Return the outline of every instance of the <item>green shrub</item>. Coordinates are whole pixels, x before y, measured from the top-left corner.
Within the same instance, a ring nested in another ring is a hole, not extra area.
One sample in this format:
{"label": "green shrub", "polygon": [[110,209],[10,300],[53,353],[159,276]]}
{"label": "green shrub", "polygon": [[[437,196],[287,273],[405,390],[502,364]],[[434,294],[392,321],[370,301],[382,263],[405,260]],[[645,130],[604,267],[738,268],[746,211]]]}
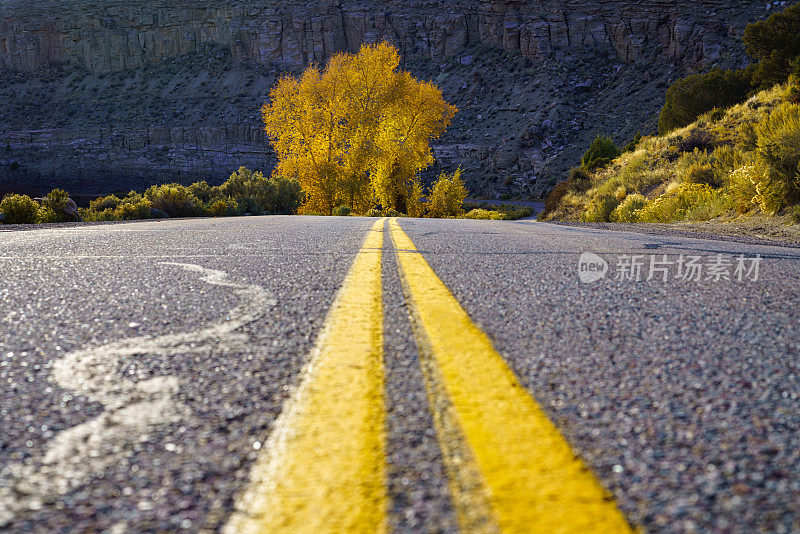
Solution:
{"label": "green shrub", "polygon": [[333,215],[340,216],[348,216],[351,214],[352,210],[349,206],[343,205],[341,205],[335,209]]}
{"label": "green shrub", "polygon": [[80,214],[84,221],[90,222],[111,221],[117,220],[114,209],[109,208],[102,210],[98,211],[90,209],[83,209],[79,210]]}
{"label": "green shrub", "polygon": [[745,100],[751,88],[752,69],[728,71],[715,68],[706,73],[690,75],[675,82],[667,91],[665,104],[660,113],[658,129],[660,134],[664,135],[673,130],[689,125],[702,115],[716,108],[726,108]]}
{"label": "green shrub", "polygon": [[729,211],[730,205],[730,200],[726,195],[719,191],[715,192],[701,199],[686,211],[685,219],[695,221],[706,221],[720,216]]}
{"label": "green shrub", "polygon": [[106,210],[113,210],[123,201],[115,195],[109,195],[111,196],[101,197],[90,202],[89,207],[89,211],[96,212],[102,212]]}
{"label": "green shrub", "polygon": [[191,184],[188,188],[189,193],[202,203],[207,203],[218,196],[219,196],[219,192],[218,188],[212,188],[205,180]]}
{"label": "green shrub", "polygon": [[576,192],[581,193],[588,191],[592,186],[593,184],[591,176],[587,170],[583,167],[575,167],[569,171],[567,180],[568,180],[569,189]]}
{"label": "green shrub", "polygon": [[262,208],[261,202],[258,199],[251,197],[239,197],[236,199],[239,209],[239,213],[243,215],[264,215],[268,213]]}
{"label": "green shrub", "polygon": [[133,190],[131,190],[122,200],[123,203],[127,202],[128,203],[137,203],[146,198],[141,194]]}
{"label": "green shrub", "polygon": [[793,62],[793,69],[789,79],[789,87],[787,97],[787,101],[797,104],[800,104],[800,55],[798,55]]}
{"label": "green shrub", "polygon": [[211,217],[219,217],[234,216],[239,214],[239,206],[235,199],[229,198],[218,198],[220,199],[213,200],[200,204],[200,211],[203,215]]}
{"label": "green shrub", "polygon": [[689,166],[684,174],[683,178],[686,183],[697,184],[702,184],[717,188],[721,187],[723,184],[722,178],[714,167],[710,164],[694,163]]}
{"label": "green shrub", "polygon": [[220,194],[232,198],[238,202],[242,213],[263,214],[295,214],[304,200],[301,184],[296,180],[277,175],[273,175],[267,178],[260,172],[253,172],[245,167],[241,167],[231,174],[230,178],[219,187]]}
{"label": "green shrub", "polygon": [[713,190],[709,186],[698,184],[671,184],[664,193],[638,211],[639,222],[663,223],[684,220],[688,211],[696,206],[709,202],[714,194]]}
{"label": "green shrub", "polygon": [[135,197],[132,199],[121,203],[114,211],[114,216],[116,220],[133,220],[146,219],[150,218],[153,207],[152,203],[147,199],[140,198],[136,199]]}
{"label": "green shrub", "polygon": [[767,89],[777,84],[785,82],[792,70],[792,62],[800,53],[800,4],[796,4],[789,7],[782,12],[775,13],[765,20],[752,23],[745,29],[743,40],[747,51],[750,56],[758,60],[758,64],[753,74],[753,83],[762,89]]}
{"label": "green shrub", "polygon": [[505,220],[505,216],[502,212],[488,210],[480,208],[476,208],[471,210],[464,215],[463,214],[463,218],[468,219],[491,220]]}
{"label": "green shrub", "polygon": [[219,188],[220,193],[231,198],[243,198],[250,195],[251,187],[248,183],[255,177],[257,179],[264,179],[263,174],[259,172],[254,172],[245,167],[240,167],[238,170],[233,172],[227,181],[222,184]]}
{"label": "green shrub", "polygon": [[69,194],[65,191],[61,189],[54,189],[44,197],[42,202],[42,206],[48,208],[57,213],[65,211],[69,198]]}
{"label": "green shrub", "polygon": [[151,186],[145,193],[145,198],[151,202],[153,209],[158,209],[166,213],[171,217],[190,217],[197,214],[197,198],[192,195],[189,189],[182,185],[176,183]]}
{"label": "green shrub", "polygon": [[795,104],[800,104],[800,83],[791,87],[790,88],[787,98],[788,101]]}
{"label": "green shrub", "polygon": [[591,189],[593,182],[590,173],[583,167],[575,167],[568,172],[566,180],[561,181],[556,184],[545,199],[545,205],[543,210],[539,215],[539,220],[543,220],[558,208],[562,200],[569,192],[573,191],[579,193],[583,193]]}
{"label": "green shrub", "polygon": [[[534,209],[526,207],[516,207],[512,205],[501,204],[495,205],[489,202],[478,202],[464,205],[464,209],[468,212],[463,218],[473,218],[482,212],[494,214],[499,214],[502,220],[516,220],[534,215]],[[467,217],[468,213],[475,210],[481,210],[475,212],[472,217]]]}
{"label": "green shrub", "polygon": [[787,210],[787,214],[791,222],[796,225],[800,223],[800,205],[791,207]]}
{"label": "green shrub", "polygon": [[734,138],[737,145],[746,151],[752,151],[757,149],[757,144],[758,138],[756,130],[756,125],[752,122],[746,122],[740,126],[735,133]]}
{"label": "green shrub", "polygon": [[621,202],[617,195],[612,193],[607,193],[599,196],[593,200],[582,216],[583,222],[609,222],[611,214]]}
{"label": "green shrub", "polygon": [[790,83],[795,86],[800,83],[800,53],[794,60],[793,63],[792,72],[790,76]]}
{"label": "green shrub", "polygon": [[742,163],[728,175],[728,189],[731,200],[732,206],[741,213],[745,213],[756,207],[760,207],[759,202],[757,186],[762,189],[768,182],[769,168],[760,158],[750,157]]}
{"label": "green shrub", "polygon": [[31,224],[36,222],[37,213],[40,207],[39,204],[27,195],[22,195],[12,194],[4,197],[0,203],[0,211],[3,215],[3,223],[8,224]]}
{"label": "green shrub", "polygon": [[591,143],[589,148],[583,156],[581,160],[581,166],[589,171],[593,171],[599,168],[604,167],[610,163],[621,154],[619,149],[614,142],[612,138],[598,135],[596,139]]}
{"label": "green shrub", "polygon": [[725,176],[742,165],[744,161],[745,153],[741,148],[728,145],[723,145],[712,152],[711,159],[713,165],[721,175]]}
{"label": "green shrub", "polygon": [[725,108],[715,107],[713,109],[702,116],[706,120],[710,123],[714,123],[720,121],[725,117],[726,112]]}
{"label": "green shrub", "polygon": [[37,213],[36,220],[37,223],[55,223],[64,222],[64,218],[62,214],[58,213],[50,207],[42,205],[39,209]]}
{"label": "green shrub", "polygon": [[684,153],[688,152],[692,152],[696,150],[705,151],[713,150],[717,145],[717,136],[709,130],[701,127],[697,127],[690,130],[685,136],[676,137],[676,145],[680,151]]}
{"label": "green shrub", "polygon": [[755,184],[756,188],[756,195],[754,199],[759,208],[766,214],[773,215],[786,206],[786,200],[790,193],[788,186],[785,182],[770,179],[764,182]]}
{"label": "green shrub", "polygon": [[756,65],[754,70],[753,83],[760,89],[764,90],[785,82],[789,77],[792,70],[792,60],[779,51],[775,50],[768,56],[760,60]]}
{"label": "green shrub", "polygon": [[800,104],[785,103],[779,106],[756,127],[758,139],[757,144],[759,153],[770,166],[775,174],[775,178],[785,184],[785,189],[788,195],[787,201],[793,203],[797,201],[800,190]]}
{"label": "green shrub", "polygon": [[664,168],[660,166],[653,156],[647,153],[643,153],[630,156],[624,163],[619,172],[617,181],[628,190],[640,192],[645,191],[652,186],[662,182],[668,173]]}
{"label": "green shrub", "polygon": [[461,215],[463,202],[468,194],[468,192],[461,178],[462,170],[459,168],[450,176],[444,173],[441,174],[433,185],[428,197],[428,213],[430,217],[455,217]]}
{"label": "green shrub", "polygon": [[775,214],[784,207],[789,193],[787,183],[776,177],[775,171],[762,158],[751,156],[745,164],[731,173],[729,180],[729,188],[732,205],[740,212],[746,212],[755,207],[768,214]]}
{"label": "green shrub", "polygon": [[277,192],[273,201],[272,212],[276,214],[293,214],[297,212],[301,204],[304,202],[305,196],[300,182],[295,179],[273,174],[270,178],[276,186]]}
{"label": "green shrub", "polygon": [[69,200],[69,195],[66,191],[59,189],[54,189],[42,198],[42,204],[37,215],[37,222],[44,223],[54,223],[63,222],[69,220],[74,220],[67,212],[67,203]]}
{"label": "green shrub", "polygon": [[502,214],[504,220],[516,220],[532,216],[534,213],[534,209],[525,207],[524,208],[520,208],[508,210],[498,210]]}
{"label": "green shrub", "polygon": [[557,183],[545,199],[545,204],[544,209],[539,216],[539,220],[543,220],[557,209],[561,203],[562,199],[570,192],[570,180],[564,180]]}
{"label": "green shrub", "polygon": [[143,197],[132,191],[123,199],[115,195],[111,195],[98,198],[90,202],[88,209],[81,209],[80,214],[85,221],[109,221],[118,220],[117,211],[120,206],[124,203],[135,203],[141,201]]}
{"label": "green shrub", "polygon": [[609,219],[612,222],[616,222],[631,223],[638,222],[638,212],[647,205],[647,200],[642,194],[631,194],[626,197],[610,214]]}
{"label": "green shrub", "polygon": [[364,215],[367,217],[381,217],[383,216],[382,211],[377,209],[378,208],[372,208]]}

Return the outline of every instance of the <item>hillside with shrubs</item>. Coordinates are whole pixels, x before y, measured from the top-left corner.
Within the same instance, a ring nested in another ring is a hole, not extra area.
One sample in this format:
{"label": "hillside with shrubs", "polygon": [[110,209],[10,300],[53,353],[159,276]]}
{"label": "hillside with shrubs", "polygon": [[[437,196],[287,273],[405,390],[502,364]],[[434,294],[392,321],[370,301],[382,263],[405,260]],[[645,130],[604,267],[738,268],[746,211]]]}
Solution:
{"label": "hillside with shrubs", "polygon": [[14,194],[6,195],[0,202],[0,223],[11,224],[55,223],[83,220],[88,222],[136,220],[160,218],[213,217],[244,215],[288,214],[296,213],[304,198],[299,182],[273,175],[268,177],[241,166],[222,185],[213,187],[204,181],[187,186],[175,183],[153,186],[141,193],[133,191],[123,195],[111,195],[98,198],[90,202],[88,208],[68,209],[69,195],[66,191],[55,189],[42,199],[33,199],[25,195]]}
{"label": "hillside with shrubs", "polygon": [[659,135],[637,138],[620,150],[611,138],[599,136],[588,149],[579,166],[571,171],[567,180],[559,183],[548,198],[542,219],[590,222],[645,222],[706,221],[722,217],[727,219],[753,214],[788,215],[793,222],[800,223],[800,5],[795,5],[747,28],[744,38],[745,46],[756,61],[745,69],[727,72],[717,69],[680,80],[669,89],[659,124]]}

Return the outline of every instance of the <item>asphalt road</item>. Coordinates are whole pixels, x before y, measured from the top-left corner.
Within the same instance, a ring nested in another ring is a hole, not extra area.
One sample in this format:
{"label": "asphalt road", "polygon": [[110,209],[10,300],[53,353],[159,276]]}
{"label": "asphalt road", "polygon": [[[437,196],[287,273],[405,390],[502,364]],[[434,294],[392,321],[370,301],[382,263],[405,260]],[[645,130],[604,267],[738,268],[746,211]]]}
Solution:
{"label": "asphalt road", "polygon": [[[496,497],[526,479],[558,501],[576,476],[579,502],[562,506],[572,517],[586,517],[581,499],[596,485],[609,493],[602,498],[608,517],[651,532],[800,532],[800,249],[551,225],[526,220],[513,222],[398,219],[400,229],[371,230],[377,219],[295,216],[163,221],[0,233],[0,532],[68,532],[245,531],[234,518],[261,521],[243,496],[276,493],[269,480],[270,466],[298,466],[322,481],[345,476],[344,452],[353,444],[360,470],[381,482],[348,498],[365,501],[345,506],[400,532],[536,531],[520,528],[514,499]],[[311,408],[350,394],[365,407],[342,411],[341,420],[352,422],[340,439],[294,447],[291,443],[340,418]],[[480,382],[480,376],[508,379],[511,386],[494,392],[496,402],[478,402],[498,381]],[[324,486],[311,513],[343,503]],[[366,340],[363,363],[334,360],[358,355],[356,335],[376,331]],[[606,274],[591,284],[580,281],[579,260],[586,251],[603,258],[584,256],[584,273]],[[447,313],[465,311],[463,326],[454,319],[436,325],[439,307]],[[453,296],[430,291],[430,310],[423,284],[441,281]],[[575,466],[547,456],[563,442]],[[489,439],[523,429],[531,439],[508,438],[498,446]],[[459,366],[460,350],[490,367]],[[288,516],[310,507],[294,491]],[[489,469],[490,461],[509,457],[509,466]],[[373,522],[350,531],[375,531]],[[490,344],[472,354],[485,335]],[[509,442],[509,454],[492,453]]]}

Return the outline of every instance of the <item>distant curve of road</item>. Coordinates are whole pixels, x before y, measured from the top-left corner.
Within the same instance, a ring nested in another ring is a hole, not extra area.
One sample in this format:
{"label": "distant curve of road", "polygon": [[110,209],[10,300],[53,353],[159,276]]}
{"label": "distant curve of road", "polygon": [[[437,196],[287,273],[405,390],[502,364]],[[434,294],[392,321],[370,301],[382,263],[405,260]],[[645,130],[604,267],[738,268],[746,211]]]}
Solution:
{"label": "distant curve of road", "polygon": [[403,532],[629,532],[800,532],[800,413],[799,250],[775,246],[554,225],[532,222],[291,216],[144,222],[0,232],[0,531],[372,532],[384,529]]}

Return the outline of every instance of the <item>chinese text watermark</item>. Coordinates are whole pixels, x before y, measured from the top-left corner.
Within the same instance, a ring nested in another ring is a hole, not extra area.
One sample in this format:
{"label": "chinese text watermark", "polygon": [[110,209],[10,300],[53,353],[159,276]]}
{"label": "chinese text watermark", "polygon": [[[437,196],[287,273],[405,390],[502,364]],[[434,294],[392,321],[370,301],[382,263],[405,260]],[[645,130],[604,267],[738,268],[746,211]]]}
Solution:
{"label": "chinese text watermark", "polygon": [[720,254],[707,256],[695,255],[669,255],[665,254],[655,255],[620,254],[610,262],[597,254],[586,252],[581,255],[578,264],[579,281],[589,284],[607,278],[619,281],[639,282],[655,280],[665,282],[673,281],[696,282],[743,282],[747,281],[758,282],[763,259],[760,255],[750,257],[743,255],[736,256]]}

